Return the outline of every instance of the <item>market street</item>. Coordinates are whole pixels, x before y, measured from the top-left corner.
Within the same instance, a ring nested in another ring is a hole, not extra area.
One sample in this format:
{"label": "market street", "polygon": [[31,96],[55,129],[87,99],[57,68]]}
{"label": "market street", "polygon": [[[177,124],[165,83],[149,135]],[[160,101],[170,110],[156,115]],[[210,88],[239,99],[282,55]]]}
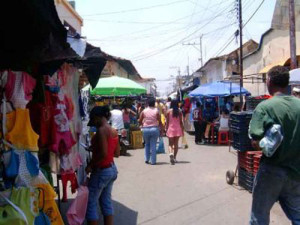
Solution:
{"label": "market street", "polygon": [[[251,202],[251,194],[236,185],[231,186],[226,183],[225,174],[228,169],[234,169],[237,161],[235,151],[228,152],[228,147],[212,146],[205,145],[201,146],[195,145],[193,140],[194,136],[186,135],[190,147],[186,150],[180,148],[178,158],[179,163],[173,166],[169,164],[169,159],[167,154],[158,155],[157,165],[153,166],[145,164],[143,158],[143,150],[129,150],[130,156],[115,159],[119,172],[118,178],[114,185],[112,196],[115,208],[115,225],[134,225],[138,224],[153,225],[169,225],[197,224],[211,225],[218,224],[239,225],[248,224]],[[276,203],[271,212],[271,224],[286,225],[290,224],[281,209]],[[165,138],[165,147],[168,141]]]}

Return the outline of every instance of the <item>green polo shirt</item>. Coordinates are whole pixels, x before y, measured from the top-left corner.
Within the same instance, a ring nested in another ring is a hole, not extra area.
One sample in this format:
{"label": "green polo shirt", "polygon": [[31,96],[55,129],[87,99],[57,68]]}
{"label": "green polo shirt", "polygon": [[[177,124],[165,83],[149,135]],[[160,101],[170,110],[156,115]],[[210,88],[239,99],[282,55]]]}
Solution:
{"label": "green polo shirt", "polygon": [[283,141],[272,157],[262,156],[262,162],[273,165],[283,167],[289,169],[289,176],[295,179],[300,180],[300,99],[292,96],[280,95],[282,96],[276,96],[259,104],[256,108],[253,114],[249,129],[249,133],[254,140],[259,140],[263,138],[266,131],[274,124],[279,124],[282,126],[282,130],[284,138]]}

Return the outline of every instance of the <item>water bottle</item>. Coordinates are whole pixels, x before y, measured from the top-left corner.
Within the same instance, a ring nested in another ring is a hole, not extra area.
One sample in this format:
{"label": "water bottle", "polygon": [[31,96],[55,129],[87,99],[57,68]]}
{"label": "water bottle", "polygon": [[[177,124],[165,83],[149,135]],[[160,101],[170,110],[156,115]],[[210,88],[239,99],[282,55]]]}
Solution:
{"label": "water bottle", "polygon": [[277,124],[274,124],[273,126],[268,129],[264,137],[259,143],[259,145],[262,150],[265,156],[270,157],[274,154],[282,142],[283,138],[283,136],[281,130],[281,125]]}

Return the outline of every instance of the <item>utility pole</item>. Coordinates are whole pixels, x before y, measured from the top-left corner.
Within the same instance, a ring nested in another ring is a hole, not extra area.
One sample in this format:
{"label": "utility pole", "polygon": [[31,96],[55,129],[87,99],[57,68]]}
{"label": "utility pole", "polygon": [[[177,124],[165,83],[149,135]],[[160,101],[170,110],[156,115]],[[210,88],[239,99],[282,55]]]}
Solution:
{"label": "utility pole", "polygon": [[[201,63],[201,68],[203,65],[203,60],[202,45],[202,39],[203,35],[201,35],[199,40],[201,41],[198,43],[193,42],[195,43],[183,43],[183,45],[188,45],[192,46],[197,49],[200,53],[200,57],[199,59]],[[200,48],[195,47],[197,46],[200,46]]]}
{"label": "utility pole", "polygon": [[297,64],[296,47],[296,42],[295,25],[295,5],[294,0],[289,0],[289,20],[290,38],[290,56],[291,60],[290,69],[295,69],[297,68]]}
{"label": "utility pole", "polygon": [[239,14],[239,26],[240,44],[240,49],[239,60],[240,66],[239,64],[240,74],[240,101],[241,107],[243,104],[242,90],[243,84],[243,42],[242,31],[243,27],[242,16],[242,0],[238,0],[239,6],[239,10],[238,8]]}

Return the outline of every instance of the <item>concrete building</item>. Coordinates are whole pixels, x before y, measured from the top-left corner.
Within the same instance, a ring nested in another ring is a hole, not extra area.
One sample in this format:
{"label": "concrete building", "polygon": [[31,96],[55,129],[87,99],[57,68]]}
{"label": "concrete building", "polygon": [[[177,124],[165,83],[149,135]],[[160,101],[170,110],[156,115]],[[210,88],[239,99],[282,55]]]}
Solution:
{"label": "concrete building", "polygon": [[130,79],[136,81],[140,81],[143,79],[142,78],[131,61],[129,60],[118,57],[113,56],[106,54],[107,62],[101,74],[101,78],[113,76],[118,76]]}
{"label": "concrete building", "polygon": [[[200,79],[200,84],[210,83],[212,82],[224,80],[231,80],[237,82],[239,82],[239,48],[226,55],[221,56],[209,59],[206,63],[193,74],[194,78],[197,77]],[[243,54],[249,54],[255,50],[256,48],[257,50],[258,45],[255,41],[251,40],[250,40],[243,45]]]}
{"label": "concrete building", "polygon": [[83,25],[83,20],[80,15],[76,12],[75,7],[75,1],[59,0],[55,0],[55,3],[58,15],[63,25],[69,29],[69,34],[74,35],[77,33],[81,34],[81,29]]}
{"label": "concrete building", "polygon": [[[278,65],[289,65],[290,52],[289,35],[289,17],[288,0],[277,0],[274,12],[272,21],[271,28],[264,33],[261,38],[258,48],[253,52],[249,54],[244,57],[244,87],[252,93],[252,95],[261,95],[267,93],[266,80],[266,74],[273,66]],[[296,36],[300,36],[300,0],[295,0],[295,4],[296,28]],[[300,53],[300,39],[296,37],[296,52],[298,56]]]}
{"label": "concrete building", "polygon": [[147,94],[153,95],[155,98],[157,95],[157,87],[155,83],[155,78],[143,78],[142,80],[138,81],[139,84],[146,88],[147,92]]}

